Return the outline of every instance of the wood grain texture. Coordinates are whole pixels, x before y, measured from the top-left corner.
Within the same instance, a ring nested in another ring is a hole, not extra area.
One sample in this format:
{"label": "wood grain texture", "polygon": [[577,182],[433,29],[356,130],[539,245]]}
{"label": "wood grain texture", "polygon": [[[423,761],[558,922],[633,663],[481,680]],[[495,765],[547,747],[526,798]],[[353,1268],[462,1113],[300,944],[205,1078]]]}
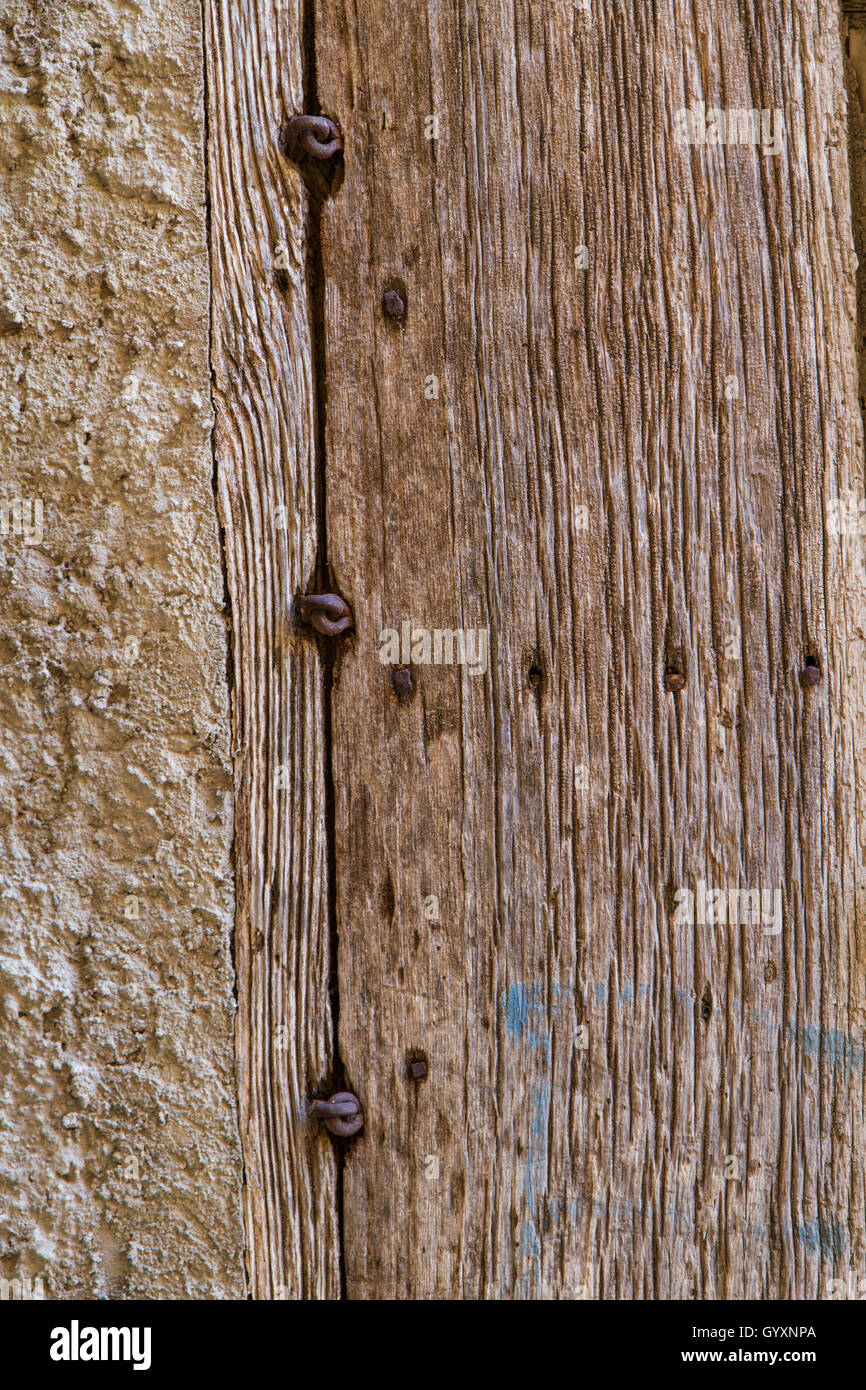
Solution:
{"label": "wood grain texture", "polygon": [[[346,1160],[344,1213],[347,1291],[350,1298],[824,1297],[829,1279],[863,1267],[863,933],[856,949],[864,815],[862,538],[832,534],[827,513],[845,488],[863,489],[853,345],[854,281],[838,8],[827,0],[605,4],[319,0],[315,35],[320,103],[345,132],[345,182],[322,216],[327,367],[327,517],[329,558],[358,625],[334,675],[333,709],[341,1058],[368,1117]],[[381,631],[408,620],[426,629],[490,628],[490,671],[415,665],[413,699],[398,703],[379,655]],[[749,147],[677,144],[674,113],[701,100],[709,107],[783,111],[786,136],[778,156]],[[783,931],[674,925],[675,893],[705,885],[781,891]],[[283,337],[280,420],[305,418],[307,397],[283,311],[272,316]],[[251,742],[272,667],[267,644],[236,658],[250,688],[242,730]],[[234,575],[264,585],[246,511],[231,522]],[[315,720],[312,672],[309,701],[267,706],[267,726]],[[381,292],[402,285],[409,307],[403,326],[382,317]],[[823,683],[805,691],[797,676],[808,654],[821,660]],[[411,1081],[406,1057],[425,1052],[430,1076]],[[668,665],[686,672],[682,694],[662,689]],[[298,792],[317,803],[297,763]]]}
{"label": "wood grain texture", "polygon": [[287,115],[302,109],[301,12],[297,0],[207,0],[208,161],[211,210],[213,367],[217,477],[233,626],[233,720],[236,787],[237,967],[238,991],[237,1050],[250,1284],[254,1298],[339,1297],[340,1275],[335,1162],[329,1139],[308,1121],[308,1100],[332,1069],[322,673],[316,646],[289,626],[293,597],[305,589],[315,562],[318,520],[314,434],[314,392],[306,267],[307,196],[300,176],[278,153],[278,132]]}

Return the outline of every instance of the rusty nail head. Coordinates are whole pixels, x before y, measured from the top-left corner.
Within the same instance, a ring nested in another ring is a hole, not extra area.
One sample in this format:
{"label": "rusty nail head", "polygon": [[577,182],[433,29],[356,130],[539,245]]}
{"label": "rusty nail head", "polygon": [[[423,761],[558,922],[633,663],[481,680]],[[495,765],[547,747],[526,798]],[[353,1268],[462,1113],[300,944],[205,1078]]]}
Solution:
{"label": "rusty nail head", "polygon": [[683,689],[686,683],[686,678],[682,673],[670,670],[665,673],[664,686],[667,691],[673,693],[677,692]]}
{"label": "rusty nail head", "polygon": [[392,687],[399,701],[405,702],[410,699],[414,689],[414,684],[410,668],[403,666],[399,666],[392,669],[391,680]]}
{"label": "rusty nail head", "polygon": [[353,621],[350,609],[346,603],[340,596],[332,594],[317,595],[313,594],[299,598],[298,603],[303,620],[307,622],[322,635],[334,637],[352,628]]}
{"label": "rusty nail head", "polygon": [[418,1080],[426,1078],[428,1074],[428,1063],[424,1060],[418,1059],[409,1063],[409,1074],[413,1079]]}
{"label": "rusty nail head", "polygon": [[364,1119],[359,1100],[352,1093],[338,1092],[331,1096],[328,1101],[316,1100],[311,1105],[312,1113],[323,1119],[326,1127],[330,1132],[340,1137],[350,1137],[360,1131],[364,1123]]}
{"label": "rusty nail head", "polygon": [[329,159],[343,148],[343,141],[338,127],[330,118],[322,116],[297,115],[288,121],[284,129],[284,143],[287,155],[297,160],[300,155],[304,154],[321,161]]}
{"label": "rusty nail head", "polygon": [[394,290],[387,290],[383,296],[382,303],[383,310],[386,316],[396,319],[402,319],[405,314],[406,305],[401,296]]}

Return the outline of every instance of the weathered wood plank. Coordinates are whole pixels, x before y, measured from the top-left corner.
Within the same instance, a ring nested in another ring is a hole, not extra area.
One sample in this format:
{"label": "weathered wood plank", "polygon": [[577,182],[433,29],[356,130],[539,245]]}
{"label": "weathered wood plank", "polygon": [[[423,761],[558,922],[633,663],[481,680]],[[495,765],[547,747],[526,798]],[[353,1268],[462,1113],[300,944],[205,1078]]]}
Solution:
{"label": "weathered wood plank", "polygon": [[[810,1297],[863,1259],[863,960],[856,961],[857,811],[863,804],[862,543],[827,527],[832,500],[863,481],[852,340],[853,276],[838,12],[828,1],[605,5],[322,1],[316,19],[319,101],[346,134],[345,183],[324,212],[329,558],[358,625],[335,673],[333,702],[341,1057],[368,1117],[345,1171],[345,1240],[349,1297]],[[408,622],[427,629],[490,629],[491,663],[483,676],[445,664],[413,666],[414,698],[399,703],[379,656],[381,631]],[[781,934],[753,926],[677,926],[674,895],[701,883],[781,893]],[[784,113],[779,153],[746,146],[677,144],[675,113],[695,105]],[[384,320],[379,298],[392,283],[407,293],[405,325]],[[802,688],[797,673],[810,655],[824,668],[820,686]],[[422,1050],[430,1061],[426,1080],[408,1079],[406,1060]],[[679,695],[662,688],[668,666],[688,677]]]}
{"label": "weathered wood plank", "polygon": [[254,1298],[338,1297],[340,1284],[335,1165],[330,1141],[306,1120],[308,1095],[331,1071],[330,943],[327,898],[323,693],[321,664],[315,646],[290,628],[292,598],[305,588],[315,562],[318,529],[311,338],[306,267],[306,195],[300,176],[278,153],[280,122],[302,107],[302,18],[299,0],[208,0],[205,6],[209,122],[208,150],[211,209],[213,361],[218,482],[233,622],[234,728],[237,801],[237,889],[238,1061],[249,1271]]}

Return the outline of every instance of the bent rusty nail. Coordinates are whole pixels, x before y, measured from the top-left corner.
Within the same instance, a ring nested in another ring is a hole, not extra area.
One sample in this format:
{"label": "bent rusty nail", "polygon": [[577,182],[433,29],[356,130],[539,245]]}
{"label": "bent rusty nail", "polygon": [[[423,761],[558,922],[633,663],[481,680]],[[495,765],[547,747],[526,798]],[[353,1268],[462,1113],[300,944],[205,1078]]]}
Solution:
{"label": "bent rusty nail", "polygon": [[364,1119],[359,1100],[352,1093],[341,1092],[333,1094],[328,1101],[316,1100],[312,1102],[311,1109],[312,1113],[323,1119],[326,1127],[330,1132],[340,1137],[350,1137],[355,1134],[363,1127]]}
{"label": "bent rusty nail", "polygon": [[331,594],[307,595],[297,601],[303,617],[317,632],[327,636],[336,636],[354,626],[351,612],[345,601],[337,595]]}
{"label": "bent rusty nail", "polygon": [[284,130],[284,141],[286,153],[292,157],[296,157],[299,150],[318,160],[325,161],[341,150],[343,146],[342,136],[337,126],[330,118],[321,116],[297,115],[286,123]]}
{"label": "bent rusty nail", "polygon": [[358,1113],[358,1105],[357,1100],[339,1102],[318,1100],[313,1103],[313,1111],[322,1118],[345,1117],[354,1115]]}

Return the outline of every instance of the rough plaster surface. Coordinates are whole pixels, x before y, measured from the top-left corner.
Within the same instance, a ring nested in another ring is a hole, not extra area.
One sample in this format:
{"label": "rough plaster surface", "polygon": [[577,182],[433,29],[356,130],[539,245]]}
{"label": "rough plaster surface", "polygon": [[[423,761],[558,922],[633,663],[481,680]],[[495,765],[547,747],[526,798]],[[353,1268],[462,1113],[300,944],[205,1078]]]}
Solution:
{"label": "rough plaster surface", "polygon": [[212,484],[200,9],[195,0],[140,4],[127,0],[4,0],[0,24],[0,504],[0,841],[2,924],[0,939],[0,1275],[49,1298],[244,1297],[241,1179],[232,1052],[233,1025],[231,811],[223,583]]}

